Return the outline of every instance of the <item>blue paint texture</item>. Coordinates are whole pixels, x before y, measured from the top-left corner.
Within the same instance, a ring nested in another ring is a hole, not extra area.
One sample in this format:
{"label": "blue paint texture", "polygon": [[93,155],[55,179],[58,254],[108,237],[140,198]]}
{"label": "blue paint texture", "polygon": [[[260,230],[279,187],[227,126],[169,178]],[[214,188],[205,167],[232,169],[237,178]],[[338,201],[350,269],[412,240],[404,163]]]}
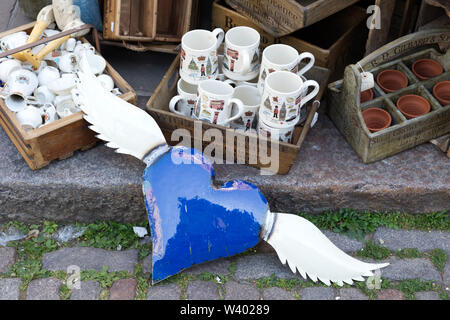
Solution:
{"label": "blue paint texture", "polygon": [[143,178],[143,190],[152,234],[153,250],[153,282],[160,281],[181,271],[193,265],[223,257],[231,256],[253,247],[258,243],[262,225],[264,224],[268,208],[266,199],[256,186],[240,180],[226,183],[220,188],[216,188],[211,184],[214,173],[211,162],[197,150],[183,147],[173,147],[145,170]]}

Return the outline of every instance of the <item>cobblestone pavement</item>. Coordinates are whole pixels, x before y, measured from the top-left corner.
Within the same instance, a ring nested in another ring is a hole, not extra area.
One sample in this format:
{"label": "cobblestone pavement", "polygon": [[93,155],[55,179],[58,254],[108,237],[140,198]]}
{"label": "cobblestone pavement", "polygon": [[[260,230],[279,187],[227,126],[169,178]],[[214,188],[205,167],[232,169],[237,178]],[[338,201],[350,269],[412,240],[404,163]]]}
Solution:
{"label": "cobblestone pavement", "polygon": [[[38,263],[39,269],[31,279],[16,274],[10,270],[18,270],[18,252],[12,247],[0,247],[0,300],[37,299],[49,299],[94,300],[98,299],[121,300],[141,299],[156,300],[165,299],[214,300],[218,299],[233,300],[291,300],[295,299],[312,300],[365,300],[369,299],[392,300],[414,299],[421,300],[450,299],[450,265],[448,261],[450,233],[435,231],[430,232],[399,230],[381,228],[365,239],[371,240],[388,255],[380,261],[388,261],[392,264],[384,269],[370,281],[340,288],[336,286],[327,286],[302,279],[298,274],[291,273],[287,266],[282,265],[273,251],[266,245],[260,245],[253,251],[247,254],[219,260],[189,268],[179,275],[155,285],[151,285],[151,256],[140,253],[138,249],[114,251],[88,247],[80,247],[76,242],[71,245],[64,245],[44,254]],[[353,255],[368,249],[365,243],[326,231],[327,236],[340,248]],[[70,269],[77,265],[81,274],[81,282],[76,282],[74,289],[69,289]],[[31,268],[35,265],[25,265],[24,268]]]}

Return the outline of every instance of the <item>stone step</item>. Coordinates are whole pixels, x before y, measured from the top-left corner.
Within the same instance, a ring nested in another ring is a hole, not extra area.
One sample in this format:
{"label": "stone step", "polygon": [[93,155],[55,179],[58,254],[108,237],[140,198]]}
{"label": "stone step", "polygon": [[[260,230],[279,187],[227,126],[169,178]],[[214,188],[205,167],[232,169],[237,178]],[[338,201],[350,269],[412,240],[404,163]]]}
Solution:
{"label": "stone step", "polygon": [[[243,165],[215,165],[216,180],[220,183],[236,179],[244,179],[260,187],[268,199],[272,210],[293,213],[302,211],[315,213],[342,208],[352,208],[358,210],[419,213],[441,211],[449,208],[450,198],[450,161],[439,151],[429,144],[425,144],[373,164],[363,164],[359,158],[326,116],[322,115],[317,125],[311,130],[288,175],[261,175],[259,170]],[[38,171],[30,170],[4,131],[0,129],[0,224],[15,219],[31,223],[52,220],[60,222],[107,220],[130,222],[142,221],[146,219],[141,183],[144,164],[130,156],[120,155],[102,145],[84,152],[76,152],[74,156],[63,161],[57,161]],[[115,47],[104,47],[102,53],[111,63],[138,92],[152,93],[175,56],[159,53],[138,53]],[[143,107],[148,97],[141,96],[138,103]]]}

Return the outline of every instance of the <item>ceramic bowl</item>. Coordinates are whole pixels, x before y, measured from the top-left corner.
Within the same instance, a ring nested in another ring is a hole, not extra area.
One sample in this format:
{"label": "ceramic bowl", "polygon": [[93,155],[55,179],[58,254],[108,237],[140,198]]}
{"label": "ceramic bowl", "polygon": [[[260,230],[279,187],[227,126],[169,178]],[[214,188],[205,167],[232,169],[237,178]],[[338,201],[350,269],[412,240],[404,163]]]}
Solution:
{"label": "ceramic bowl", "polygon": [[397,101],[397,107],[407,119],[410,119],[418,117],[430,112],[431,108],[430,103],[424,98],[418,95],[411,94],[405,95],[400,97]]}
{"label": "ceramic bowl", "polygon": [[60,73],[58,69],[54,67],[50,66],[46,66],[48,67],[45,67],[40,71],[38,75],[39,85],[41,86],[45,86],[54,81],[55,80],[60,78]]}
{"label": "ceramic bowl", "polygon": [[400,71],[392,69],[388,69],[381,72],[377,75],[377,82],[380,87],[387,93],[391,93],[401,89],[407,87],[408,83],[408,80],[405,74]]}
{"label": "ceramic bowl", "polygon": [[62,76],[62,77],[51,82],[48,85],[49,90],[56,95],[69,95],[71,91],[75,86],[76,85],[75,78],[68,76]]}
{"label": "ceramic bowl", "polygon": [[433,94],[442,106],[445,106],[450,104],[450,81],[442,81],[438,83],[433,87]]}
{"label": "ceramic bowl", "polygon": [[375,108],[369,108],[362,111],[362,115],[366,125],[368,129],[372,132],[376,132],[385,129],[391,125],[392,119],[391,115],[383,109],[374,107]]}
{"label": "ceramic bowl", "polygon": [[431,59],[422,59],[415,61],[412,66],[412,70],[413,72],[419,80],[427,80],[427,79],[435,77],[443,73],[443,68],[441,64],[435,60]]}

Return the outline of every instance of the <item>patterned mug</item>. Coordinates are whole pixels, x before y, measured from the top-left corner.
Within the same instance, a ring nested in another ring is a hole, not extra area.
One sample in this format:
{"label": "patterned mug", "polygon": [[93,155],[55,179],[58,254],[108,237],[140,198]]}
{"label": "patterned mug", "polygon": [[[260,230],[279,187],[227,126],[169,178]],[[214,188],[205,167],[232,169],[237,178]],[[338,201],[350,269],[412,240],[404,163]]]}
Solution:
{"label": "patterned mug", "polygon": [[224,30],[217,28],[212,31],[203,30],[199,29],[190,31],[183,35],[182,40],[182,44],[180,64],[180,75],[182,79],[191,84],[197,84],[203,80],[216,79],[218,74],[218,59],[217,50],[224,38]]}
{"label": "patterned mug", "polygon": [[196,100],[197,100],[197,86],[186,82],[180,78],[177,84],[177,89],[178,95],[173,97],[169,103],[169,108],[171,112],[181,115],[192,117],[193,112]]}

